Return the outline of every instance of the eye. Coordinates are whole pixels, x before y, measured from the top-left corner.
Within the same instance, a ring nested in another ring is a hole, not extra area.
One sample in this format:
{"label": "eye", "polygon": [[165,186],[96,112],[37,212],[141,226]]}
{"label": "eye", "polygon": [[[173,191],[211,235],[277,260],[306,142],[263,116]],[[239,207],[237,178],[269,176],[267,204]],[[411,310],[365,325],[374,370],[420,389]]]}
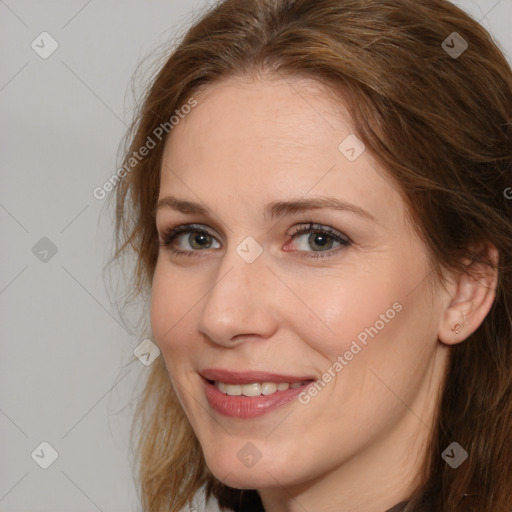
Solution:
{"label": "eye", "polygon": [[[287,234],[294,239],[305,238],[299,245],[301,249],[295,252],[304,253],[318,253],[303,255],[308,258],[320,258],[329,257],[351,244],[350,239],[345,235],[331,227],[309,222],[308,224],[296,227],[293,231]],[[175,255],[188,256],[202,256],[200,253],[205,249],[216,248],[220,248],[211,244],[216,240],[214,235],[200,225],[189,224],[175,227],[164,232],[160,241],[160,245],[165,247]],[[340,248],[332,250],[333,243],[337,243]],[[185,246],[181,245],[175,246],[182,238]],[[308,251],[307,248],[313,248],[313,251]],[[304,237],[307,233],[309,237]]]}
{"label": "eye", "polygon": [[[302,250],[297,251],[309,253],[312,252],[318,254],[307,254],[303,257],[312,258],[322,258],[329,257],[339,252],[345,247],[351,244],[350,239],[345,235],[331,227],[310,222],[306,225],[298,227],[288,234],[298,240],[303,239],[298,245]],[[333,250],[332,249],[334,243],[338,243],[340,248]],[[313,248],[313,251],[308,251],[307,248]],[[305,237],[306,233],[309,236]]]}
{"label": "eye", "polygon": [[[212,241],[209,239],[214,239],[214,236],[200,225],[182,225],[170,229],[164,233],[159,245],[167,247],[172,253],[178,255],[195,256],[199,256],[200,250],[212,248]],[[185,244],[190,247],[180,248],[182,249],[174,247],[175,241],[179,239],[184,238]],[[189,236],[184,237],[186,233]]]}

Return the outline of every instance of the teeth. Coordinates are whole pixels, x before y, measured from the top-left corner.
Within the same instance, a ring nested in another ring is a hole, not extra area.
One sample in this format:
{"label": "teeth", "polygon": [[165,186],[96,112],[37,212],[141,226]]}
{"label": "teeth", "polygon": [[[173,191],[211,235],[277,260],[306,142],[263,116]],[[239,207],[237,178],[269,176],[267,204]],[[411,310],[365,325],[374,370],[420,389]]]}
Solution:
{"label": "teeth", "polygon": [[243,394],[242,393],[242,386],[240,385],[232,385],[224,384],[224,392],[229,395],[234,396]]}
{"label": "teeth", "polygon": [[214,383],[217,388],[224,393],[227,393],[227,385],[221,382],[216,382]]}
{"label": "teeth", "polygon": [[264,382],[262,385],[262,394],[265,395],[269,395],[275,393],[277,390],[277,384],[270,382]]}
{"label": "teeth", "polygon": [[284,391],[290,388],[293,389],[300,387],[308,381],[292,383],[294,384],[286,383],[277,383],[269,382],[242,384],[244,385],[234,384],[228,384],[221,382],[215,381],[214,384],[220,391],[231,396],[242,396],[253,397],[263,395],[270,395],[278,391]]}
{"label": "teeth", "polygon": [[255,396],[259,396],[261,393],[261,385],[258,383],[253,383],[249,384],[245,384],[241,386],[242,395],[250,397]]}

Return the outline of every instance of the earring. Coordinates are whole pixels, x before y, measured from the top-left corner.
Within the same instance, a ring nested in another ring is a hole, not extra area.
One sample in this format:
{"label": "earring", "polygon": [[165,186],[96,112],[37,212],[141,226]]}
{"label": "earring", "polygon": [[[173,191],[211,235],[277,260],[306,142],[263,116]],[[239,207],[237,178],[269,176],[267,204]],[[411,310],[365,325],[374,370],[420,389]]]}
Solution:
{"label": "earring", "polygon": [[464,325],[465,321],[465,313],[463,313],[463,318],[461,323],[456,323],[451,329],[454,333],[458,335],[461,331]]}

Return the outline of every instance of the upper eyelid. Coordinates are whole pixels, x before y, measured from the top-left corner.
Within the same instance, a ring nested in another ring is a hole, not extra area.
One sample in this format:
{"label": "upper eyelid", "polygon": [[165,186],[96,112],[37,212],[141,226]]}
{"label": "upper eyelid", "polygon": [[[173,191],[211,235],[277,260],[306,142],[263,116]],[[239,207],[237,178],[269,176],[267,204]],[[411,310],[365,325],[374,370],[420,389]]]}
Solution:
{"label": "upper eyelid", "polygon": [[[335,248],[330,248],[326,251],[311,251],[297,250],[291,252],[296,253],[306,260],[319,261],[327,261],[328,258],[334,257],[344,250],[353,245],[352,239],[343,232],[331,226],[310,220],[299,224],[288,230],[286,234],[293,240],[308,233],[318,232],[326,234],[340,246]],[[201,224],[193,223],[188,224],[179,224],[173,227],[169,227],[160,237],[164,239],[158,243],[167,250],[177,255],[180,254],[190,258],[195,257],[202,257],[206,256],[211,248],[205,250],[183,249],[174,247],[175,243],[182,235],[196,231],[205,233],[213,238],[219,243],[217,236],[209,231],[209,227]]]}
{"label": "upper eyelid", "polygon": [[[309,221],[302,223],[288,230],[287,235],[292,237],[300,234],[304,234],[310,231],[318,231],[323,232],[332,237],[338,237],[344,240],[348,243],[352,243],[351,238],[343,232],[328,225],[317,222]],[[216,239],[217,237],[208,226],[201,224],[192,223],[188,224],[180,224],[172,228],[167,229],[163,229],[162,238],[172,233],[174,239],[184,234],[196,231],[203,232]]]}

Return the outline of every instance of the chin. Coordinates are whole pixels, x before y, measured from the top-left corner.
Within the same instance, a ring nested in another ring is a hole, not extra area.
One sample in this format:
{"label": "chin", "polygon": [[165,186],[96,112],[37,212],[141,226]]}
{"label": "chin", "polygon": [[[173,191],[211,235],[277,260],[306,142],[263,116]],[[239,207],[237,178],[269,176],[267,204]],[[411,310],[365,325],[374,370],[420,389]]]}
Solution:
{"label": "chin", "polygon": [[233,468],[230,474],[223,473],[221,474],[211,470],[214,476],[224,484],[232,488],[239,489],[262,489],[276,486],[276,481],[267,473],[261,470],[257,471],[253,469],[248,469],[237,473]]}
{"label": "chin", "polygon": [[263,462],[263,459],[249,467],[244,465],[237,456],[227,457],[223,453],[217,456],[211,457],[205,457],[206,463],[212,474],[220,481],[227,486],[238,489],[256,489],[272,487],[276,485],[276,481],[272,478],[272,474],[280,474],[279,469],[272,465],[272,461]]}

